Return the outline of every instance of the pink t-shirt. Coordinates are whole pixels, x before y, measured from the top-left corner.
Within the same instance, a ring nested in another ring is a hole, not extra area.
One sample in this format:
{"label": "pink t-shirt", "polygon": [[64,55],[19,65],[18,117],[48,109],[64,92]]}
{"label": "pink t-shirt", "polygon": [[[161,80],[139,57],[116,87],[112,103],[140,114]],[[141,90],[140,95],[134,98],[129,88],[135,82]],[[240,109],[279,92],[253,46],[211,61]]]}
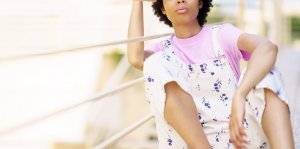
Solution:
{"label": "pink t-shirt", "polygon": [[[213,59],[216,57],[214,52],[212,42],[213,44],[212,37],[212,25],[204,25],[201,31],[196,35],[192,37],[183,39],[178,38],[173,34],[171,37],[171,41],[173,45],[172,47],[176,55],[182,59],[185,63],[190,64],[197,64],[209,60]],[[239,65],[239,61],[242,57],[245,60],[249,60],[250,54],[244,51],[238,49],[237,42],[239,37],[243,32],[231,24],[226,23],[221,26],[218,32],[218,40],[232,69],[234,73],[236,78],[239,79],[240,73]],[[146,50],[150,50],[156,52],[163,50],[164,41],[159,41],[147,47],[146,46]],[[179,48],[176,47],[181,47]]]}

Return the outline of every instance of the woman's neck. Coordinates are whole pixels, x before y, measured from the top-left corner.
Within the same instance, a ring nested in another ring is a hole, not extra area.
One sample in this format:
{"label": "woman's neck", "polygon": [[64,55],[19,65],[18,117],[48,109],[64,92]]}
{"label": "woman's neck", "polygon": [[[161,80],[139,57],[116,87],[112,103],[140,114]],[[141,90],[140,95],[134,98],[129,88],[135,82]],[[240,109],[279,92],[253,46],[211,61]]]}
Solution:
{"label": "woman's neck", "polygon": [[200,32],[202,28],[197,21],[196,23],[192,23],[188,25],[187,24],[181,25],[173,25],[173,27],[175,34],[177,38],[183,38],[181,39],[188,38],[194,36]]}

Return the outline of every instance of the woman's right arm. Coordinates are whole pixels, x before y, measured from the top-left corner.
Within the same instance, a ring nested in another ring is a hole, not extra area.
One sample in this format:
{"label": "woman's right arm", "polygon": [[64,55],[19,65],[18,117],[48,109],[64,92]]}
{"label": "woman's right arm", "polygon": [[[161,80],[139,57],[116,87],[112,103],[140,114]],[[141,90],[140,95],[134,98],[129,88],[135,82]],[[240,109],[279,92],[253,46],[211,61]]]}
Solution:
{"label": "woman's right arm", "polygon": [[[130,38],[139,37],[144,35],[144,30],[143,11],[143,2],[140,0],[133,0],[132,7],[128,31],[128,38]],[[127,46],[128,61],[131,65],[140,70],[142,70],[145,57],[144,46],[144,42],[142,41],[143,42],[138,42],[128,43]]]}

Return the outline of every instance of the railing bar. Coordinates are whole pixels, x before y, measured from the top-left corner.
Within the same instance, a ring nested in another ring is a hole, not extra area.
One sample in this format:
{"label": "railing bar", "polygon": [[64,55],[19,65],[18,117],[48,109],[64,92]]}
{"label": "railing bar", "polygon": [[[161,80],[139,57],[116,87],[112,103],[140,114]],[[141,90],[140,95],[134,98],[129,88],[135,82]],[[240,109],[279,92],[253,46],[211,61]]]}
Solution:
{"label": "railing bar", "polygon": [[116,41],[104,43],[102,44],[89,45],[85,46],[72,48],[64,49],[51,50],[31,51],[24,53],[13,55],[0,57],[0,61],[5,61],[10,60],[23,58],[37,56],[41,56],[46,55],[63,53],[68,52],[72,52],[86,49],[102,47],[108,46],[135,42],[149,40],[163,37],[171,35],[173,33],[164,33],[166,34],[153,35],[149,36],[145,36],[139,37]]}
{"label": "railing bar", "polygon": [[109,146],[113,144],[128,134],[141,126],[148,121],[154,117],[152,116],[154,115],[150,114],[146,116],[140,120],[130,126],[126,128],[120,132],[109,138],[101,143],[92,149],[104,149]]}
{"label": "railing bar", "polygon": [[143,78],[141,78],[125,83],[114,89],[107,89],[107,91],[103,91],[86,100],[80,102],[67,107],[61,109],[51,113],[45,115],[19,124],[10,128],[0,131],[0,137],[2,137],[11,133],[15,132],[15,131],[23,129],[29,126],[42,121],[59,114],[63,113],[80,106],[87,103],[101,99],[106,96],[111,95],[124,89],[131,87],[136,84],[144,80]]}

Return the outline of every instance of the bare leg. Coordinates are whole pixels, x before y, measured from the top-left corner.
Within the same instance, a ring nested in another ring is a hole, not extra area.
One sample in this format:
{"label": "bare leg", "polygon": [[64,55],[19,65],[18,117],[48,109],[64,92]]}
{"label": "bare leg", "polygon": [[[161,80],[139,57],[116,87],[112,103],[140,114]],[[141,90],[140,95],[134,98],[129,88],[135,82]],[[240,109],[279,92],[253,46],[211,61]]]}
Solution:
{"label": "bare leg", "polygon": [[266,103],[266,107],[264,113],[262,117],[262,126],[265,133],[271,145],[271,149],[294,149],[294,142],[292,132],[290,117],[288,106],[278,97],[275,93],[268,89],[264,89],[265,93]]}
{"label": "bare leg", "polygon": [[186,92],[182,89],[180,87],[176,82],[170,82],[165,85],[166,97],[166,102],[164,116],[166,120],[180,135],[185,141],[188,145],[190,149],[209,149],[210,147],[207,138],[199,121],[196,107],[194,102],[191,96]]}

